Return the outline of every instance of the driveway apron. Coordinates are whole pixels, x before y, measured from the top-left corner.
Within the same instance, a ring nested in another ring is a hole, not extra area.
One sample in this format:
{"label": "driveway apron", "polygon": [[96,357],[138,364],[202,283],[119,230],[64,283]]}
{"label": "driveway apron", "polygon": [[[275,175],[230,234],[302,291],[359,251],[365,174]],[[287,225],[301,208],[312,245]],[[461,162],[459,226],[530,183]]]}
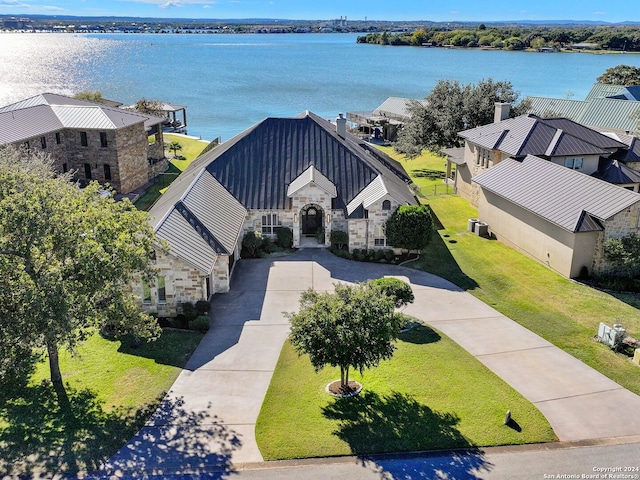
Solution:
{"label": "driveway apron", "polygon": [[229,293],[215,295],[212,304],[212,327],[205,336],[158,409],[140,432],[111,459],[105,468],[106,472],[134,475],[138,473],[189,472],[217,469],[230,470],[233,464],[261,462],[262,458],[255,439],[255,423],[290,325],[281,312],[297,310],[300,294],[309,288],[328,292],[336,282],[356,282],[384,276],[395,276],[411,283],[416,300],[404,310],[449,336],[538,407],[548,420],[561,442],[640,435],[640,398],[445,280],[424,272],[397,266],[347,261],[320,249],[303,249],[287,257],[238,261]]}

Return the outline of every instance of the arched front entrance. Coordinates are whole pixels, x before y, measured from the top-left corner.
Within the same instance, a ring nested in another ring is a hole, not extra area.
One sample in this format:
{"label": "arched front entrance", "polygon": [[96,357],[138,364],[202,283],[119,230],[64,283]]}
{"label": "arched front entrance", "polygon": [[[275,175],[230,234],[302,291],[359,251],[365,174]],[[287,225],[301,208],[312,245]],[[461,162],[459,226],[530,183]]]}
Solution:
{"label": "arched front entrance", "polygon": [[309,204],[302,208],[301,213],[301,233],[305,236],[314,236],[324,228],[324,211],[320,206],[313,204]]}

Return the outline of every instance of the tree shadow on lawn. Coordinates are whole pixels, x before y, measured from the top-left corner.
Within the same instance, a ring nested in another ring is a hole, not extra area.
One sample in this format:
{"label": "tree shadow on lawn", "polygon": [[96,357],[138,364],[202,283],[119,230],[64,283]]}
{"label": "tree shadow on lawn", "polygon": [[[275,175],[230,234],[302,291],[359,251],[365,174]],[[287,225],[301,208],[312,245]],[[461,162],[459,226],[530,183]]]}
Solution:
{"label": "tree shadow on lawn", "polygon": [[435,343],[441,340],[441,336],[436,331],[425,325],[417,325],[409,330],[400,334],[398,339],[403,342],[421,345],[426,344]]}
{"label": "tree shadow on lawn", "polygon": [[[94,471],[104,468],[105,463],[114,453],[131,439],[156,409],[157,403],[146,405],[138,409],[127,409],[123,408],[106,411],[94,392],[88,389],[77,390],[67,385],[66,390],[72,410],[65,415],[59,405],[52,385],[46,381],[39,385],[26,387],[18,398],[3,399],[0,411],[0,477],[62,476],[80,471]],[[181,464],[193,470],[214,467],[225,474],[230,472],[230,453],[240,444],[235,435],[224,427],[209,420],[207,424],[203,415],[195,415],[180,408],[179,401],[163,402],[159,411],[172,412],[172,417],[182,426],[190,427],[190,431],[164,432],[143,448],[137,444],[135,450],[125,447],[131,462],[127,465],[111,465],[112,469],[125,467],[145,469],[149,467],[156,470],[169,462],[172,450],[181,450]],[[207,453],[213,440],[227,446],[214,454]],[[197,434],[197,426],[211,431],[209,439]]]}
{"label": "tree shadow on lawn", "polygon": [[419,178],[425,178],[429,180],[433,180],[444,179],[446,176],[446,172],[438,170],[428,169],[424,168],[422,169],[415,169],[410,172],[415,176]]}
{"label": "tree shadow on lawn", "polygon": [[[382,396],[374,392],[365,392],[355,397],[338,399],[323,409],[323,415],[330,420],[337,420],[339,425],[335,435],[349,444],[353,454],[362,457],[364,463],[372,460],[389,473],[393,473],[380,462],[366,456],[372,454],[396,452],[413,452],[440,449],[469,449],[468,453],[452,456],[446,464],[448,478],[477,478],[473,471],[487,470],[490,466],[484,459],[484,454],[473,446],[456,428],[459,418],[453,414],[436,412],[407,395],[397,392]],[[434,465],[433,471],[420,470],[420,478],[441,478],[442,464]],[[399,478],[413,478],[405,473]],[[420,468],[425,468],[424,462]]]}

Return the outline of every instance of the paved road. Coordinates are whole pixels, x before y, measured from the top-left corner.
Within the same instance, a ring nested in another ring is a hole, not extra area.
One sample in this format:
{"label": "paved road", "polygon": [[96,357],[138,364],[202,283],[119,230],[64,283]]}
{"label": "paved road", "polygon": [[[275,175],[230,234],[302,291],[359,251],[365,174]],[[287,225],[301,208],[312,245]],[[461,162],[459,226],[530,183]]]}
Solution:
{"label": "paved road", "polygon": [[405,312],[428,322],[464,347],[536,405],[548,419],[560,440],[567,441],[640,435],[640,397],[633,394],[441,278],[422,272],[397,266],[351,262],[335,257],[324,250],[305,250],[277,259],[239,261],[229,294],[215,295],[212,308],[213,324],[158,411],[136,437],[111,459],[106,471],[136,475],[194,471],[231,470],[233,465],[253,464],[263,461],[254,436],[255,423],[283,342],[288,332],[288,325],[281,312],[296,310],[300,293],[310,287],[319,290],[332,290],[334,281],[353,282],[389,275],[398,276],[411,283],[417,300]]}

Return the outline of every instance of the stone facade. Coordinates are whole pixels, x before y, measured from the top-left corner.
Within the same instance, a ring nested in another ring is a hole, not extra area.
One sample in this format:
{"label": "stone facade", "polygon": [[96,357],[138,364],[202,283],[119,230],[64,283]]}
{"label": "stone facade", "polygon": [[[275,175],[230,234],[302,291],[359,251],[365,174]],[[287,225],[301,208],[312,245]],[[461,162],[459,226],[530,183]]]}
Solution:
{"label": "stone facade", "polygon": [[[211,275],[202,272],[186,262],[172,255],[166,255],[158,252],[155,264],[158,276],[154,284],[150,285],[150,298],[145,302],[143,281],[139,278],[134,279],[133,286],[134,292],[144,310],[150,312],[155,312],[162,317],[170,317],[180,313],[180,304],[189,301],[207,300],[213,293],[223,293],[229,291],[230,274],[229,263],[230,257],[225,255],[218,255]],[[160,297],[158,285],[158,277],[164,277],[165,287],[165,297],[164,302]]]}
{"label": "stone facade", "polygon": [[127,193],[145,184],[154,175],[166,169],[167,165],[164,155],[164,146],[162,132],[156,133],[156,141],[150,148],[143,122],[119,129],[101,130],[65,129],[17,143],[16,147],[25,146],[32,150],[37,150],[51,155],[56,169],[61,172],[74,171],[74,178],[82,182],[95,180],[102,184],[108,184],[120,193]]}
{"label": "stone facade", "polygon": [[597,242],[594,257],[593,272],[597,274],[611,271],[613,267],[609,264],[604,256],[604,244],[607,240],[615,238],[621,238],[633,234],[640,235],[640,202],[627,209],[617,214],[605,222],[605,229],[600,235]]}

